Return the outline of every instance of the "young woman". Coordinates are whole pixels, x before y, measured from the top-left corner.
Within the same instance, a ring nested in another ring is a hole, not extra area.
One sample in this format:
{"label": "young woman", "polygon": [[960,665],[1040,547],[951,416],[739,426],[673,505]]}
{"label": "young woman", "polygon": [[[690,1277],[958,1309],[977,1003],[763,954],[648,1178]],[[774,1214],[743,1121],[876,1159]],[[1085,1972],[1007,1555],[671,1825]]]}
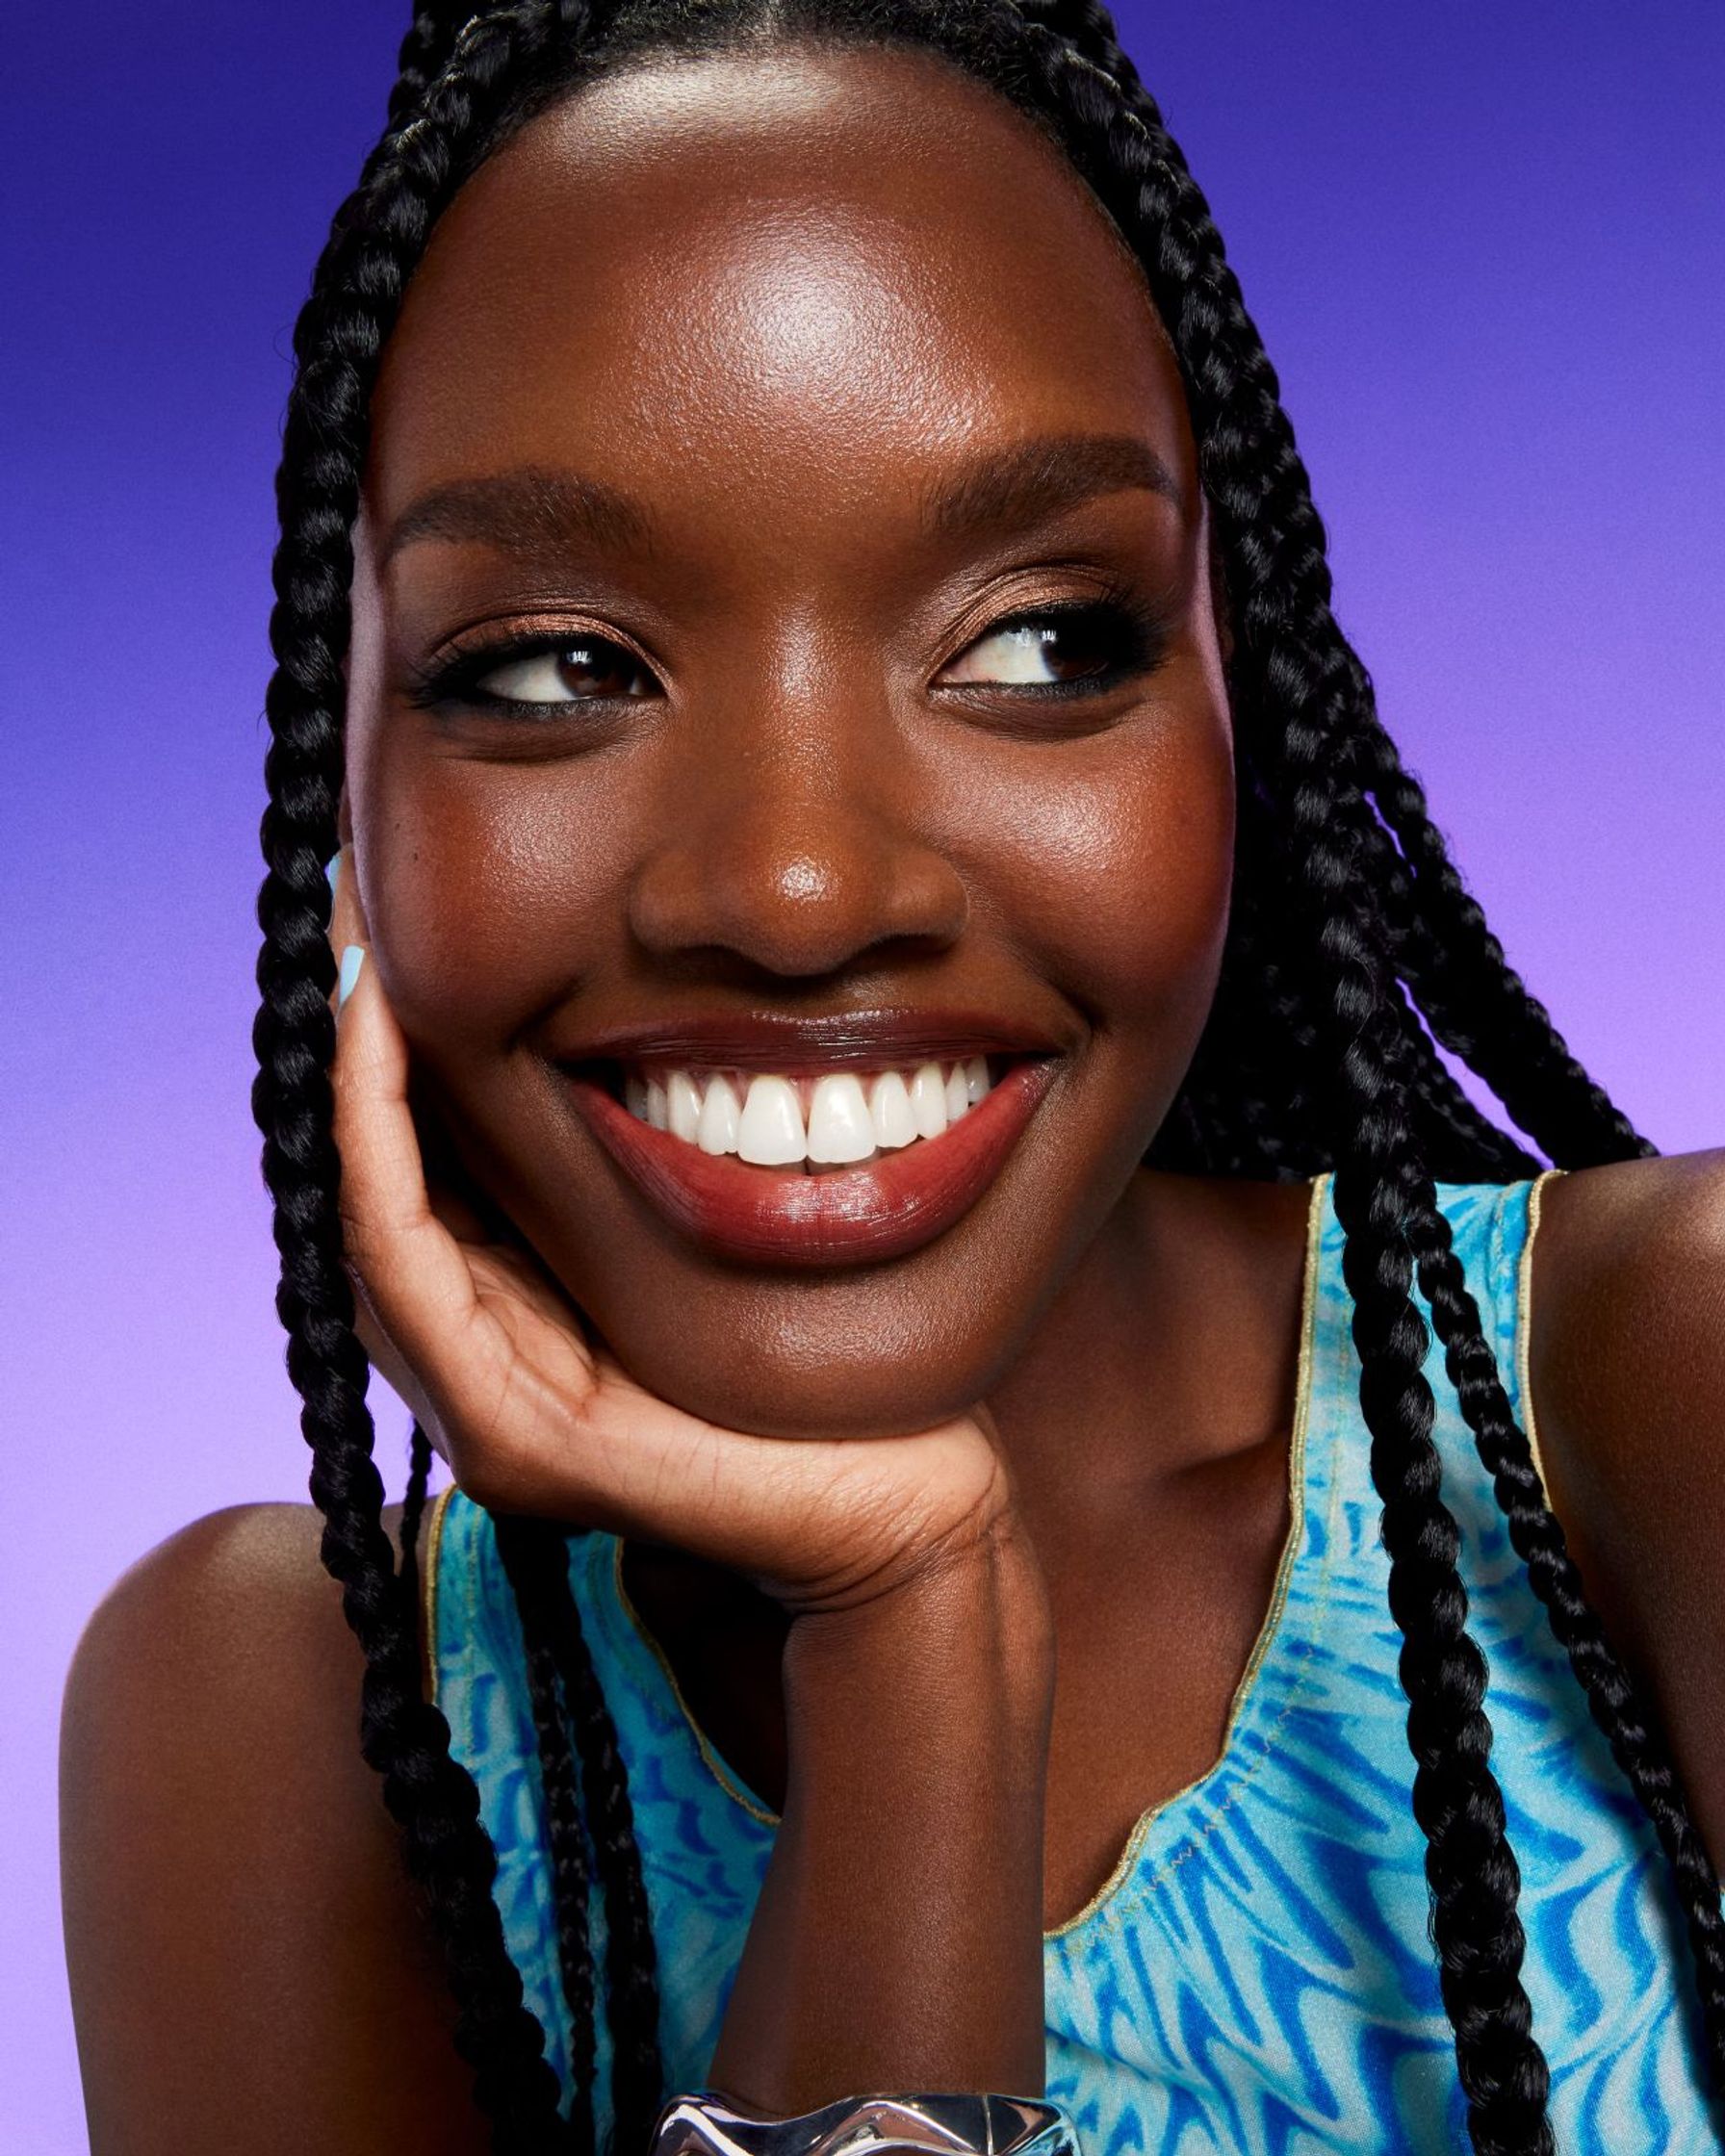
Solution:
{"label": "young woman", "polygon": [[[644,2149],[667,2097],[713,2090],[769,2119],[876,2092],[966,2091],[1057,2097],[1090,2151],[1698,2151],[1717,2146],[1725,2063],[1725,1623],[1722,1619],[1725,1161],[1658,1159],[1574,1062],[1471,903],[1331,615],[1323,535],[1274,383],[1199,194],[1101,8],[1086,0],[524,0],[415,19],[384,139],[339,218],[301,323],[281,478],[256,1098],[317,1506],[227,1513],[188,1529],[116,1590],[80,1652],[66,1725],[68,1942],[96,2156]],[[385,1521],[365,1399],[371,1360],[418,1414],[414,1494]],[[1478,1071],[1530,1144],[1480,1115],[1433,1043]],[[429,1446],[455,1480],[421,1533]]]}

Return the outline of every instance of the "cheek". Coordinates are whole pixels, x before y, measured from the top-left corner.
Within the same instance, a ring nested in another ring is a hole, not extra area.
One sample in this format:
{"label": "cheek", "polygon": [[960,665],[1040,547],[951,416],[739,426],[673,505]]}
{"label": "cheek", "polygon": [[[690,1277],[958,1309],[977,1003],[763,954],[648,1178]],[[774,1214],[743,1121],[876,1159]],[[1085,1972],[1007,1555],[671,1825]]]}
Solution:
{"label": "cheek", "polygon": [[627,813],[595,813],[596,784],[573,783],[569,764],[491,764],[432,755],[390,740],[382,729],[354,791],[353,824],[362,892],[381,977],[410,1040],[446,1072],[473,1054],[491,1055],[530,1017],[560,1001],[612,954],[623,913]]}
{"label": "cheek", "polygon": [[1123,804],[1130,811],[1114,834],[1116,863],[1109,880],[1110,904],[1097,910],[1106,929],[1097,943],[1115,1003],[1123,1013],[1171,1021],[1178,1017],[1192,1046],[1213,998],[1227,926],[1235,838],[1234,773],[1225,744],[1216,743],[1209,754],[1169,759],[1169,769],[1148,774],[1145,793]]}
{"label": "cheek", "polygon": [[1225,717],[1193,712],[1156,733],[1127,728],[1064,748],[1048,762],[1046,780],[1016,786],[1011,820],[997,823],[991,879],[1012,892],[1012,915],[1000,927],[1085,1010],[1100,1034],[1120,1037],[1150,1027],[1157,1060],[1166,1060],[1182,1037],[1193,1046],[1212,998],[1227,924],[1235,829],[1234,777]]}

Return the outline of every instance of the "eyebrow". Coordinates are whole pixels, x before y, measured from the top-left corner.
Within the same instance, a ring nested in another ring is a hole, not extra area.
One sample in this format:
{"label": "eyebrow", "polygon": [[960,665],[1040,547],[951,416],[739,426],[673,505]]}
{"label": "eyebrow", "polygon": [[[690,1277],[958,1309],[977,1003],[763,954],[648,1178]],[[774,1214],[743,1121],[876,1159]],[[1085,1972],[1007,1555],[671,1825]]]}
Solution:
{"label": "eyebrow", "polygon": [[488,544],[504,552],[525,554],[554,552],[581,544],[641,553],[653,551],[653,520],[639,503],[607,484],[560,471],[527,467],[496,475],[446,483],[418,498],[394,521],[381,547],[380,561],[385,566],[406,546],[426,539]]}
{"label": "eyebrow", "polygon": [[1130,489],[1151,490],[1183,508],[1184,493],[1171,469],[1146,440],[1128,434],[1068,434],[1040,437],[980,457],[965,469],[936,483],[925,500],[925,515],[933,529],[951,532],[981,526],[1031,522],[1106,493]]}
{"label": "eyebrow", "polygon": [[[526,466],[513,472],[443,484],[419,497],[393,522],[379,556],[384,567],[405,547],[422,540],[480,543],[519,554],[554,552],[583,545],[644,554],[654,551],[655,523],[643,504],[605,483],[560,471]],[[1165,460],[1137,436],[1067,434],[1040,437],[985,454],[926,489],[922,504],[925,523],[935,531],[952,533],[991,525],[1026,524],[1109,492],[1145,488],[1183,507],[1183,490]]]}

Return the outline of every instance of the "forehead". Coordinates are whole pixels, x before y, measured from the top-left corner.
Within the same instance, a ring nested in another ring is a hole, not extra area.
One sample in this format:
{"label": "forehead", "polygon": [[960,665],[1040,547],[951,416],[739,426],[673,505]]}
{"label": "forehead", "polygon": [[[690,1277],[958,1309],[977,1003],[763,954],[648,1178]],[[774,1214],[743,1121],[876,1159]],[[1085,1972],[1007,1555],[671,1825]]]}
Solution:
{"label": "forehead", "polygon": [[875,505],[922,482],[954,455],[1040,434],[1138,433],[1195,494],[1194,457],[1177,372],[1137,263],[1060,152],[998,96],[932,56],[902,50],[785,50],[631,67],[534,119],[466,185],[436,229],[389,345],[374,399],[367,522],[386,525],[427,487],[523,466],[564,466],[701,512],[798,517],[815,487],[826,515]]}

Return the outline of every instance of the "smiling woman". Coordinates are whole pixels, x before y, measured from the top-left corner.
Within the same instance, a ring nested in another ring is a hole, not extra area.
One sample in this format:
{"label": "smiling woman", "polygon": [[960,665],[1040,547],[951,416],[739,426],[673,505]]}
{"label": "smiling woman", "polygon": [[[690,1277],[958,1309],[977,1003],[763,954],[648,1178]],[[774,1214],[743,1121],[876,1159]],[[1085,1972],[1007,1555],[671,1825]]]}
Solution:
{"label": "smiling woman", "polygon": [[[592,2150],[640,2156],[714,2093],[765,2120],[907,2092],[1043,2095],[1094,2148],[1388,2151],[1704,2150],[1725,2077],[1718,1450],[1725,1366],[1694,1288],[1725,1277],[1725,1178],[1715,1158],[1660,1163],[1571,1057],[1470,901],[1331,615],[1322,534],[1273,375],[1181,155],[1093,1],[526,0],[413,24],[386,134],[336,225],[304,317],[283,460],[256,1097],[321,1528],[291,1509],[201,1523],[127,1578],[86,1639],[67,1707],[68,1934],[96,2156],[248,2149]],[[368,1358],[414,1406],[420,1434],[397,1568],[371,1453]],[[131,1685],[123,1641],[145,1623],[181,1645],[160,1698]],[[1471,1064],[1561,1179],[1462,1092],[1438,1048]],[[353,1687],[405,1876],[348,1730]],[[455,1477],[420,1549],[430,1448]],[[230,1608],[270,1613],[242,1648]]]}
{"label": "smiling woman", "polygon": [[[616,69],[523,126],[461,189],[427,244],[379,367],[355,564],[344,822],[377,963],[434,1111],[467,1167],[643,1384],[723,1424],[784,1434],[915,1429],[989,1396],[1019,1355],[1035,1312],[1086,1250],[1166,1114],[1209,1012],[1226,923],[1234,805],[1226,699],[1196,453],[1175,361],[1137,266],[1069,164],[1000,97],[926,57],[789,45],[769,65],[742,53]],[[760,1173],[808,1142],[787,1082],[938,1068],[994,1056],[1003,1081],[972,1126],[833,1179]],[[650,1087],[700,1079],[704,1141],[658,1143],[621,1112],[629,1080]],[[1021,188],[1047,199],[1027,226]]]}

